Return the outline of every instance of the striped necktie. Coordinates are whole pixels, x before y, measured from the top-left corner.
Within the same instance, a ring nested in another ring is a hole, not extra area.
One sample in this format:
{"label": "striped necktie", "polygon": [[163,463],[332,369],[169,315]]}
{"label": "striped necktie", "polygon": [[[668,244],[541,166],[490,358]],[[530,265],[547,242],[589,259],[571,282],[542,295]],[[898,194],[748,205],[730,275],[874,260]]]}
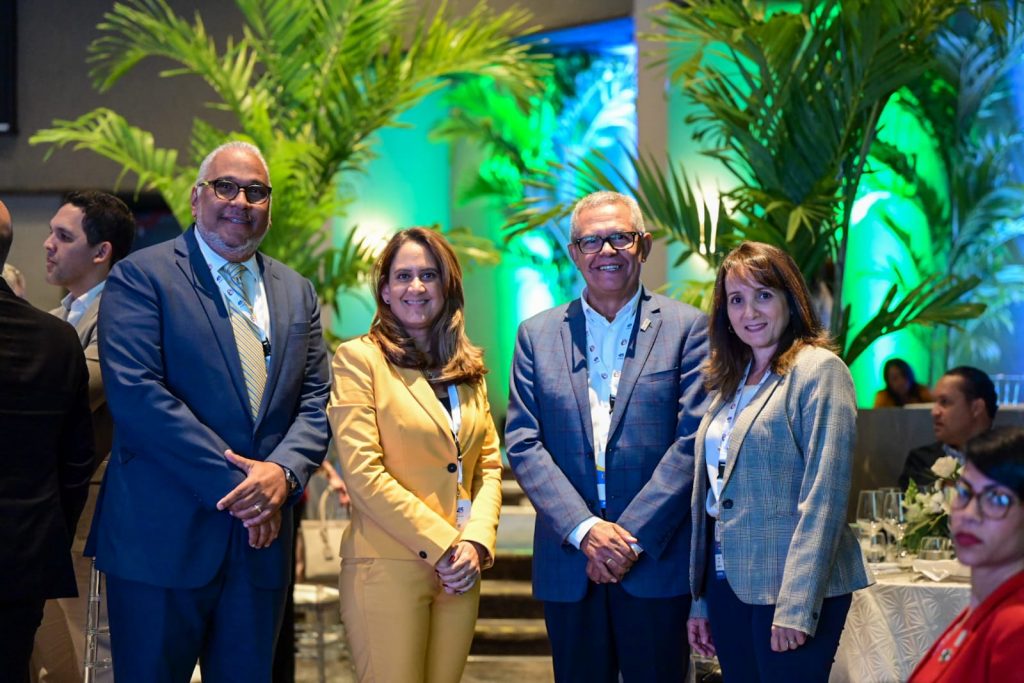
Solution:
{"label": "striped necktie", "polygon": [[229,307],[229,315],[246,385],[251,415],[255,421],[258,413],[266,382],[267,373],[262,334],[254,320],[253,292],[254,284],[252,275],[242,263],[229,263],[221,268],[241,296],[248,311],[248,315],[233,302]]}

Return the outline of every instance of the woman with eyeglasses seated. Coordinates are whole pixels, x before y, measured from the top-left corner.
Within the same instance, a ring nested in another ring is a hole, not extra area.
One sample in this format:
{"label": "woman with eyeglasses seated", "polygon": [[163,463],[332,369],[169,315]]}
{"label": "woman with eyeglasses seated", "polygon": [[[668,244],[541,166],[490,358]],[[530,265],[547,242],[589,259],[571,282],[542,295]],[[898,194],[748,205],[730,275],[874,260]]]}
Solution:
{"label": "woman with eyeglasses seated", "polygon": [[367,335],[343,343],[334,355],[332,392],[327,411],[351,504],[351,523],[342,537],[340,583],[341,611],[359,682],[457,683],[461,678],[475,630],[480,592],[480,572],[493,563],[501,497],[501,464],[498,438],[487,399],[482,352],[465,334],[462,272],[453,250],[440,234],[424,227],[400,231],[388,242],[375,265],[373,281],[377,310]]}
{"label": "woman with eyeglasses seated", "polygon": [[966,463],[959,481],[947,489],[950,505],[950,525],[958,560],[971,568],[971,598],[968,607],[952,622],[911,675],[910,683],[955,682],[965,681],[1001,683],[1024,680],[1024,664],[1021,660],[1021,649],[1024,645],[1024,505],[1024,429],[1017,427],[994,428],[969,441],[966,447]]}

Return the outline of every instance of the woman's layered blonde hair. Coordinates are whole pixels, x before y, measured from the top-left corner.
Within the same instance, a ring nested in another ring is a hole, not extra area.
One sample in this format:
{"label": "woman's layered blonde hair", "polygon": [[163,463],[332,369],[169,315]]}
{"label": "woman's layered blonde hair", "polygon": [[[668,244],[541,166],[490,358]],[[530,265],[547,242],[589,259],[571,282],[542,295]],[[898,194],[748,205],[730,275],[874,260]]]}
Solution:
{"label": "woman's layered blonde hair", "polygon": [[[427,370],[435,368],[439,371],[428,379],[433,383],[474,383],[480,381],[487,371],[483,361],[483,350],[472,344],[465,333],[464,316],[464,296],[461,267],[451,246],[438,232],[427,228],[417,227],[400,231],[393,236],[382,251],[373,269],[374,292],[377,308],[367,336],[380,348],[389,362],[399,367]],[[408,242],[414,242],[422,246],[433,258],[437,265],[444,298],[443,308],[431,326],[429,352],[420,351],[407,331],[382,298],[382,290],[388,283],[392,265],[400,248]]]}

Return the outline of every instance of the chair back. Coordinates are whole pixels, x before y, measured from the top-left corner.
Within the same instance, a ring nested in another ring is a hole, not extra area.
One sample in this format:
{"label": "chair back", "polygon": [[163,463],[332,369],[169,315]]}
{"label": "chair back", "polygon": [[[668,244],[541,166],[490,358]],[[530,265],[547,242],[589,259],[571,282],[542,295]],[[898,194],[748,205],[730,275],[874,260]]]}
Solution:
{"label": "chair back", "polygon": [[993,374],[991,378],[995,386],[998,403],[1000,406],[1007,405],[1020,404],[1022,398],[1024,383],[1024,375],[1020,374]]}

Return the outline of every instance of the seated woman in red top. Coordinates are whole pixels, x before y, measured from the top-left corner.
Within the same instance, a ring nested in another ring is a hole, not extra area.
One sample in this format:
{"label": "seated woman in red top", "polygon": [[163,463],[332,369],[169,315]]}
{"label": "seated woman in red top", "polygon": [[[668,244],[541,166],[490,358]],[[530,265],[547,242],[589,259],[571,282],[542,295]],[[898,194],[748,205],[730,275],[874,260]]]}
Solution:
{"label": "seated woman in red top", "polygon": [[909,683],[953,682],[1024,682],[1024,668],[1019,657],[1024,644],[1024,505],[1024,428],[1015,427],[993,429],[969,441],[966,450],[966,464],[960,480],[950,489],[951,529],[958,558],[972,569],[970,605],[950,625],[912,674]]}

